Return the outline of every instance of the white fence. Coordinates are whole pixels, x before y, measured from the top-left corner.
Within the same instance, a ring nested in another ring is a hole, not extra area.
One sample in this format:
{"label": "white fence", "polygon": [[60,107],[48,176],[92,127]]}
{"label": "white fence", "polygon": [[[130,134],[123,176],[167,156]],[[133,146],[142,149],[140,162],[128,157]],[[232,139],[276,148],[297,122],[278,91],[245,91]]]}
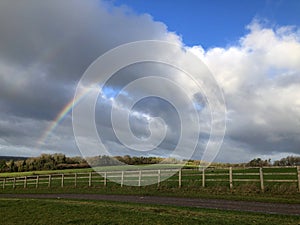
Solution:
{"label": "white fence", "polygon": [[292,168],[277,168],[277,172],[275,168],[252,168],[236,169],[231,167],[226,169],[208,169],[204,170],[178,169],[143,170],[131,171],[114,171],[75,173],[53,174],[44,174],[26,176],[8,177],[0,177],[0,183],[2,189],[11,188],[28,188],[33,187],[37,188],[42,187],[59,187],[100,186],[98,185],[107,186],[110,181],[110,183],[115,182],[122,186],[126,185],[133,186],[142,186],[152,184],[159,186],[167,183],[178,187],[194,185],[205,187],[209,184],[214,183],[220,183],[227,185],[232,189],[236,185],[243,183],[258,183],[262,191],[265,191],[265,183],[292,183],[297,184],[298,189],[300,192],[300,166]]}

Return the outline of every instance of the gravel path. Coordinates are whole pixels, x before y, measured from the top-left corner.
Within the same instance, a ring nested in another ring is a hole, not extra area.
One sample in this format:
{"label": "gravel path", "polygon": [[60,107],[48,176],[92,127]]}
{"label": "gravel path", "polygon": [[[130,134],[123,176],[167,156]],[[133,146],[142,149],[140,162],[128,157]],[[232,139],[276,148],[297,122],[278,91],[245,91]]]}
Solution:
{"label": "gravel path", "polygon": [[0,194],[0,198],[31,198],[38,199],[36,198],[55,199],[75,199],[98,200],[102,200],[122,202],[154,204],[180,206],[203,208],[227,210],[248,211],[275,214],[300,215],[300,204],[293,204],[271,203],[254,202],[242,201],[237,201],[214,199],[181,198],[175,197],[142,196],[114,195],[83,194]]}

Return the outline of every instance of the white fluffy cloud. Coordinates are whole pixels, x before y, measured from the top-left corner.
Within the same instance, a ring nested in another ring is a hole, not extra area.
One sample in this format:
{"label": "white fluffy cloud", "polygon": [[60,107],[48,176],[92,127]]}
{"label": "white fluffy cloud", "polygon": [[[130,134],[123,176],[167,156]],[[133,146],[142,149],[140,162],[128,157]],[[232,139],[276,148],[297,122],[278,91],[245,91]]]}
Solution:
{"label": "white fluffy cloud", "polygon": [[300,154],[300,55],[300,30],[296,27],[265,27],[256,20],[246,27],[250,31],[243,37],[241,37],[238,44],[224,48],[213,48],[205,51],[199,46],[192,47],[191,50],[201,58],[208,66],[218,81],[225,94],[228,112],[227,133],[221,156],[230,159],[227,155],[238,145],[242,152],[246,150],[248,155],[267,155],[271,156],[280,152],[288,154]]}

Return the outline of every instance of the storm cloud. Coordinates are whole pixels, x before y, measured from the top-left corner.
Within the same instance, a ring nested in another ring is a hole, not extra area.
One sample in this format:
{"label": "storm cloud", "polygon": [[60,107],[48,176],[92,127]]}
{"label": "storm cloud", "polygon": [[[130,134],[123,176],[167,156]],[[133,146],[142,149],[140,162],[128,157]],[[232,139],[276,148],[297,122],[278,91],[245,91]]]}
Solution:
{"label": "storm cloud", "polygon": [[[200,46],[185,46],[179,35],[170,32],[164,23],[155,21],[149,14],[138,15],[126,7],[115,7],[111,2],[91,0],[85,1],[74,0],[70,1],[43,1],[35,0],[13,1],[0,1],[0,155],[11,155],[34,156],[44,152],[49,153],[62,152],[68,155],[79,155],[72,129],[71,113],[67,114],[64,119],[47,137],[43,144],[38,143],[43,135],[64,107],[73,98],[78,81],[91,63],[101,55],[111,49],[125,43],[141,40],[163,40],[177,44],[191,51],[208,66],[224,93],[227,110],[227,131],[217,161],[247,161],[254,157],[266,157],[277,158],[286,154],[300,154],[300,31],[298,27],[284,26],[286,27],[265,26],[258,20],[254,20],[247,26],[247,33],[235,45],[205,49]],[[99,96],[96,113],[97,128],[103,142],[114,154],[123,155],[132,153],[119,142],[115,135],[109,120],[113,99],[118,93],[127,97],[135,93],[120,93],[123,86],[144,75],[146,69],[149,76],[153,73],[162,74],[181,83],[183,89],[194,90],[192,82],[171,69],[160,65],[152,66],[147,64],[124,69],[111,78],[106,86],[106,91]],[[131,118],[132,132],[139,137],[147,137],[149,133],[148,126],[149,118],[160,117],[164,120],[168,128],[166,139],[150,154],[165,156],[176,146],[180,133],[178,114],[171,105],[160,99],[150,98],[139,102],[135,107]],[[201,151],[207,142],[210,122],[205,117],[210,114],[206,110],[207,101],[200,92],[192,96],[201,116],[202,132],[195,158],[201,158]],[[171,92],[175,90],[167,90],[162,86],[161,91]],[[182,101],[179,94],[178,101]]]}

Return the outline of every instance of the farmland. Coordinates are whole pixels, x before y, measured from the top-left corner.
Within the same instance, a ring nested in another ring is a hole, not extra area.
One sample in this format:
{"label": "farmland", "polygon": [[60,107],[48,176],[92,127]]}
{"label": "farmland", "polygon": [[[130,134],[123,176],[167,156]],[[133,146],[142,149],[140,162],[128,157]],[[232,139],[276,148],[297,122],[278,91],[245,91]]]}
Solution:
{"label": "farmland", "polygon": [[[275,208],[278,203],[300,204],[298,168],[294,167],[244,168],[208,168],[204,171],[194,167],[177,168],[181,165],[155,165],[149,171],[142,166],[135,166],[126,170],[121,166],[98,167],[96,172],[89,168],[81,169],[58,170],[10,173],[1,173],[0,180],[0,224],[299,224],[300,216],[295,215],[273,214],[254,212],[224,210],[224,208],[212,209],[174,205],[161,205],[157,202],[134,203],[120,200],[119,195],[131,196],[164,196],[184,198],[205,199],[217,199],[227,201],[271,202]],[[118,201],[98,200],[94,198],[84,198],[84,194],[117,196]],[[63,197],[55,197],[67,193],[82,197],[78,199],[70,199]],[[41,194],[46,198],[37,199],[37,194]],[[150,182],[156,182],[151,185],[143,186]],[[23,194],[34,194],[27,197]],[[1,194],[11,194],[6,196]]]}
{"label": "farmland", "polygon": [[[166,165],[158,170],[143,170],[121,171],[122,167],[118,166],[114,167],[106,167],[98,168],[98,173],[94,172],[90,169],[81,169],[57,171],[41,171],[18,173],[9,173],[1,174],[0,181],[0,193],[81,193],[114,194],[149,195],[168,196],[175,196],[203,198],[220,198],[240,200],[300,203],[300,198],[298,190],[298,183],[297,168],[293,167],[279,168],[280,167],[263,168],[263,191],[262,186],[260,168],[239,168],[230,170],[230,168],[208,168],[203,177],[203,172],[196,169],[189,169],[185,168],[179,171],[172,165]],[[164,177],[170,175],[170,173],[175,173],[170,178],[163,180]],[[143,186],[148,182],[157,182],[148,186]],[[117,183],[111,181],[111,179],[117,181]]]}
{"label": "farmland", "polygon": [[157,165],[150,168],[144,169],[143,166],[137,167],[129,167],[116,166],[95,168],[95,171],[89,168],[85,169],[60,170],[54,171],[42,171],[11,173],[0,173],[0,185],[2,184],[3,189],[10,187],[16,188],[21,187],[53,187],[62,186],[60,187],[71,186],[77,187],[84,186],[106,186],[110,183],[116,182],[122,186],[126,185],[131,186],[145,186],[151,184],[155,184],[170,187],[196,187],[229,186],[231,190],[244,184],[250,184],[259,187],[262,192],[275,185],[287,184],[299,191],[300,177],[300,169],[296,167],[277,167],[255,168],[209,168],[205,169],[193,168],[178,168],[180,165]]}

